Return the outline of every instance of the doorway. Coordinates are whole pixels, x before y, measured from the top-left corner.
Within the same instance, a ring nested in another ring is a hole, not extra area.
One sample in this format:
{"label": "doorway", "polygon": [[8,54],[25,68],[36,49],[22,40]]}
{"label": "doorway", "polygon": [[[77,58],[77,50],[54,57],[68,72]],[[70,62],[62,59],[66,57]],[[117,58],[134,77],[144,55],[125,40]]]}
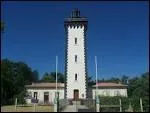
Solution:
{"label": "doorway", "polygon": [[44,92],[44,103],[47,104],[49,103],[49,92]]}
{"label": "doorway", "polygon": [[74,91],[74,97],[73,95],[74,99],[75,100],[79,100],[79,91],[80,90],[76,89]]}

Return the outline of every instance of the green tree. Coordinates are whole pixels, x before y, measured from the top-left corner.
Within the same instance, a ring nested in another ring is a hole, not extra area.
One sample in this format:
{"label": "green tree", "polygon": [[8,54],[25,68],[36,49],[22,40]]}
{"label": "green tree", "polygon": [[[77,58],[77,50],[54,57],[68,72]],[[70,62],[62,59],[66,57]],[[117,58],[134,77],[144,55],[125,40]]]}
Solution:
{"label": "green tree", "polygon": [[[25,85],[28,84],[32,83],[32,81],[34,81],[35,74],[33,78],[33,73],[31,68],[26,64],[23,62],[14,62],[7,59],[3,59],[1,62],[1,105],[6,104],[10,104],[14,103],[14,99],[17,97],[19,97],[18,100],[18,102],[22,102],[24,101],[20,101],[25,97],[20,96],[23,95],[25,95]],[[20,98],[21,97],[23,98]]]}
{"label": "green tree", "polygon": [[92,78],[92,76],[88,76],[87,78],[88,86],[91,87],[96,84],[95,83],[95,82]]}
{"label": "green tree", "polygon": [[55,82],[54,78],[49,74],[46,72],[43,76],[41,80],[43,82]]}
{"label": "green tree", "polygon": [[124,84],[128,84],[128,79],[129,77],[125,75],[123,75],[121,79],[121,83]]}
{"label": "green tree", "polygon": [[37,70],[34,70],[32,73],[32,81],[35,82],[39,80],[39,74]]}
{"label": "green tree", "polygon": [[111,77],[110,79],[105,80],[105,82],[110,82],[119,83],[121,80],[119,78],[115,77]]}
{"label": "green tree", "polygon": [[[49,74],[46,72],[43,76],[41,80],[41,81],[46,82],[56,82],[56,72],[52,72]],[[61,73],[57,73],[57,82],[59,82],[64,83],[65,81],[65,76]]]}
{"label": "green tree", "polygon": [[149,73],[145,73],[143,74],[139,77],[135,77],[131,79],[130,79],[129,83],[129,87],[128,92],[129,92],[129,96],[134,96],[135,95],[139,97],[148,96],[149,96]]}

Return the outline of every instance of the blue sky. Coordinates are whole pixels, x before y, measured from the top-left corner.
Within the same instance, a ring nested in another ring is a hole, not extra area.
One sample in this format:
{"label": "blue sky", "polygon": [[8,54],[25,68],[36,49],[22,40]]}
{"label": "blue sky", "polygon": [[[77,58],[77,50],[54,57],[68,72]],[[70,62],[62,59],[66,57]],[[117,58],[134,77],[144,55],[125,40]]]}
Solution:
{"label": "blue sky", "polygon": [[2,3],[2,20],[6,23],[6,27],[5,31],[1,36],[1,51],[2,58],[7,58],[14,61],[23,61],[28,64],[32,68],[38,70],[41,77],[45,72],[50,72],[55,71],[55,56],[58,55],[58,71],[64,73],[65,40],[64,25],[64,18],[70,17],[71,11],[75,8],[79,8],[82,16],[88,17],[87,45],[87,49],[88,71],[89,75],[93,76],[93,80],[95,77],[95,71],[94,56],[96,55],[98,59],[98,78],[120,77],[121,75],[136,76],[148,71],[149,67],[148,59],[149,35],[148,33],[149,27],[148,28],[149,23],[148,19],[149,13],[148,7],[148,2],[133,1],[115,2],[80,2],[41,2],[12,2],[8,1]]}

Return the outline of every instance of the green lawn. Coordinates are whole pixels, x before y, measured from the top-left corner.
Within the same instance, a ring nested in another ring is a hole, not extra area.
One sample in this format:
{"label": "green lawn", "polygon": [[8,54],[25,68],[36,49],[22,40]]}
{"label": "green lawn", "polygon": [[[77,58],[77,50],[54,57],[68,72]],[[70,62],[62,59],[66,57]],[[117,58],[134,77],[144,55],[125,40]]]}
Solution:
{"label": "green lawn", "polygon": [[[18,106],[16,111],[15,109],[15,105],[9,105],[7,106],[1,106],[1,112],[34,112],[34,107],[30,105],[31,106],[25,106],[21,107],[23,106]],[[53,106],[38,106],[37,104],[36,108],[36,112],[53,112]]]}

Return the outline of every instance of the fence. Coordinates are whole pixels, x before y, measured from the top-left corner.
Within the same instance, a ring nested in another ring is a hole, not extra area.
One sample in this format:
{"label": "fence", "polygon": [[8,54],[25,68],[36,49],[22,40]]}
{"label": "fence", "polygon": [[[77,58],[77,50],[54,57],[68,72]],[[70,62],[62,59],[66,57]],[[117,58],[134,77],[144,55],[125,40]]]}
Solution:
{"label": "fence", "polygon": [[58,108],[57,110],[58,112],[65,108],[69,103],[67,99],[60,99],[57,104]]}
{"label": "fence", "polygon": [[81,101],[81,105],[85,105],[90,109],[94,111],[96,111],[96,100],[94,99],[89,98],[87,99],[82,99]]}
{"label": "fence", "polygon": [[100,111],[101,112],[110,112],[108,111],[114,112],[118,112],[118,111],[122,112],[122,110],[121,99],[119,99],[120,103],[119,105],[119,103],[116,105],[101,105],[100,103],[100,109],[99,107]]}
{"label": "fence", "polygon": [[143,98],[144,99],[137,97],[128,98],[126,97],[100,97],[100,112],[124,112],[128,111],[133,112],[131,111],[135,112],[133,111],[138,112],[149,112],[149,99],[145,98],[147,99]]}
{"label": "fence", "polygon": [[35,104],[31,105],[17,105],[15,109],[15,105],[2,106],[1,108],[1,112],[53,112],[54,110],[53,106],[47,106],[49,105],[42,106],[37,104],[33,105]]}

